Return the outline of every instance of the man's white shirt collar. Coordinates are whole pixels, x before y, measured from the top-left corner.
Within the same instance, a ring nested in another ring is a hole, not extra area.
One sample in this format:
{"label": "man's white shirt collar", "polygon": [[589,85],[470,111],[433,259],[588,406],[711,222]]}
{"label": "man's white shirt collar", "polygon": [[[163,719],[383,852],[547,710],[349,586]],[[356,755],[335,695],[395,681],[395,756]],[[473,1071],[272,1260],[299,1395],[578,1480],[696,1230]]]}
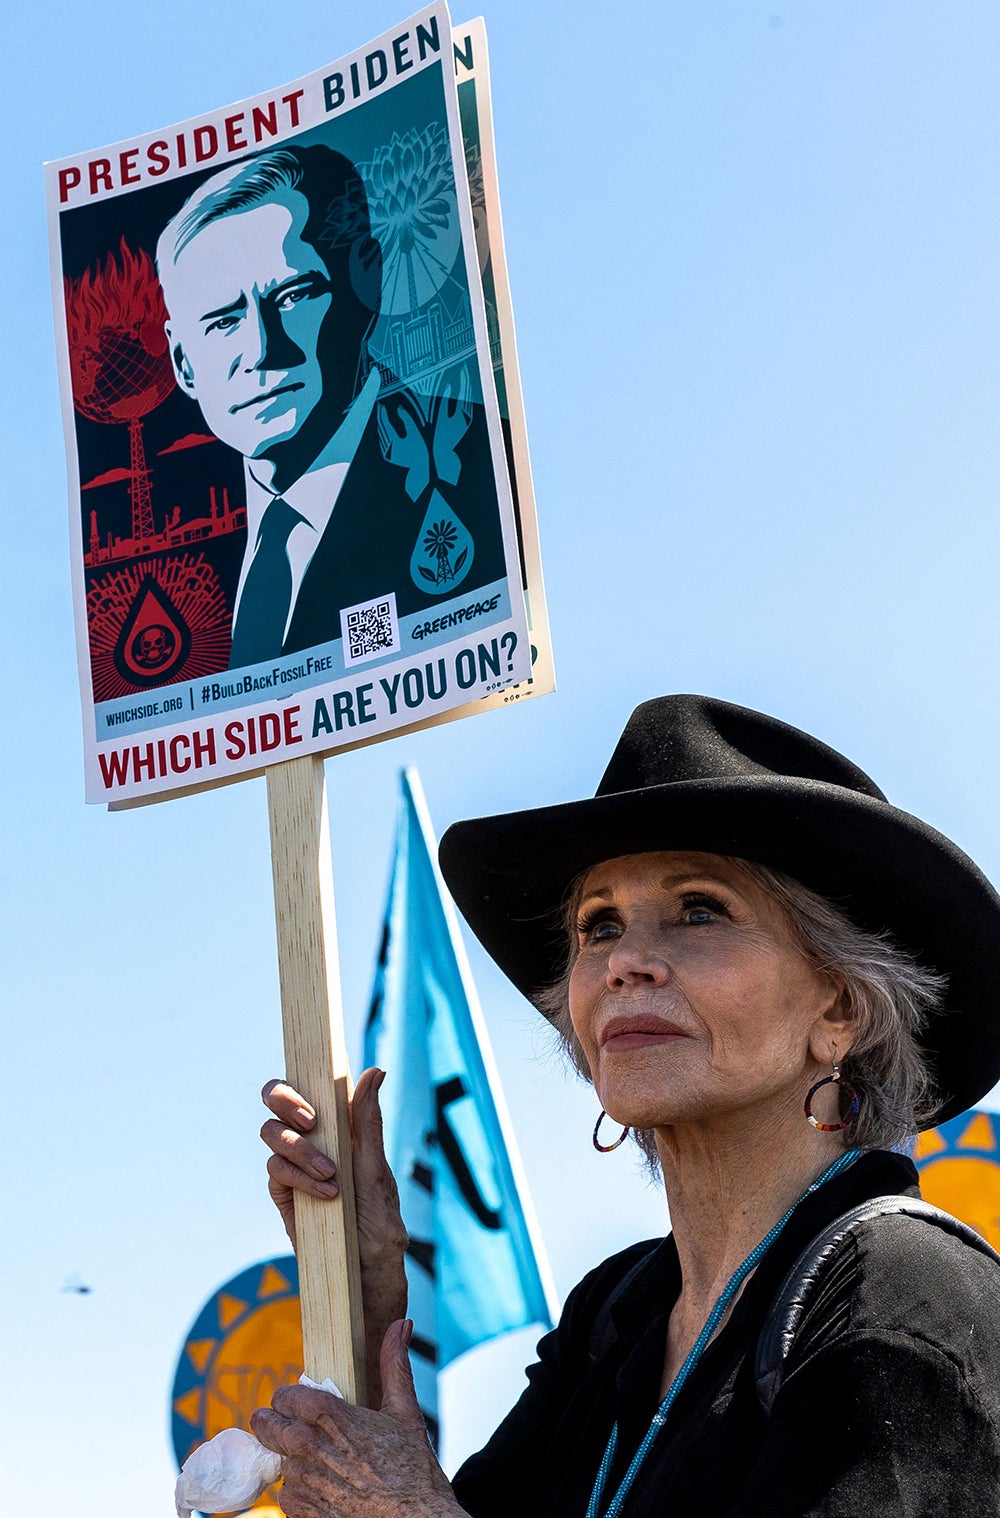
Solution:
{"label": "man's white shirt collar", "polygon": [[[302,519],[293,526],[287,540],[287,550],[292,576],[291,599],[283,636],[287,636],[298,596],[307,569],[331,518],[338,497],[372,412],[380,387],[380,373],[374,366],[371,374],[347,413],[342,423],[310,470],[281,493],[281,497]],[[233,617],[235,624],[247,575],[256,551],[259,531],[265,511],[277,494],[253,475],[253,460],[244,459],[247,517],[247,547],[242,564]]]}

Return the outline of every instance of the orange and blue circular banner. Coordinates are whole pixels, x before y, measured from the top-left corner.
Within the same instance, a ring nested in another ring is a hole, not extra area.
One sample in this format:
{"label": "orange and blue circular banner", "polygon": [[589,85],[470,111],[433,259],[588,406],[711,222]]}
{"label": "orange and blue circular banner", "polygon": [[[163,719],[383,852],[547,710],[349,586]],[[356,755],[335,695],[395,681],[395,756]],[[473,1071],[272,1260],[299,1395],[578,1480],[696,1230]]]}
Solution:
{"label": "orange and blue circular banner", "polygon": [[1000,1114],[977,1110],[970,1110],[918,1137],[913,1156],[919,1175],[922,1194],[926,1200],[957,1217],[975,1229],[995,1249],[1000,1251]]}
{"label": "orange and blue circular banner", "polygon": [[[172,1439],[178,1465],[182,1465],[194,1448],[230,1426],[249,1430],[249,1419],[255,1408],[268,1405],[276,1387],[298,1381],[303,1363],[296,1260],[290,1254],[252,1266],[226,1283],[207,1301],[186,1337],[177,1368],[171,1398]],[[273,1487],[260,1496],[254,1510],[276,1511]]]}

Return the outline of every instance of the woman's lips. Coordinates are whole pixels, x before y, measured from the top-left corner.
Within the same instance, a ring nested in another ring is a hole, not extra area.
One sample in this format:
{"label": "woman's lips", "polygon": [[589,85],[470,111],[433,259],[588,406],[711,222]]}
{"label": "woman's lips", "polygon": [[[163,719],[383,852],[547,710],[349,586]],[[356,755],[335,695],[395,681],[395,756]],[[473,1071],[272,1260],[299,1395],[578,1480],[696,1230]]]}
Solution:
{"label": "woman's lips", "polygon": [[638,1016],[634,1017],[621,1016],[611,1020],[602,1030],[599,1039],[600,1047],[611,1052],[619,1052],[646,1047],[659,1043],[689,1037],[684,1030],[667,1021],[651,1017]]}

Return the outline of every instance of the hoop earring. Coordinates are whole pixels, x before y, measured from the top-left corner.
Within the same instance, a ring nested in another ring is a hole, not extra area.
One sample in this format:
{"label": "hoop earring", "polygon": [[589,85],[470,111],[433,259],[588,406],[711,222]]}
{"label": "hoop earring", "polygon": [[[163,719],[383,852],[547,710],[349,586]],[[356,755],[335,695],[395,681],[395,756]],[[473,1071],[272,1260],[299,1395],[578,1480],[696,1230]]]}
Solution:
{"label": "hoop earring", "polygon": [[[838,1048],[834,1044],[834,1056],[832,1060],[832,1074],[822,1079],[812,1086],[807,1095],[804,1105],[804,1113],[809,1123],[816,1129],[823,1132],[837,1132],[848,1128],[857,1118],[860,1108],[860,1097],[854,1086],[841,1075],[836,1056]],[[843,1120],[839,1122],[830,1124],[820,1122],[812,1113],[811,1108],[812,1099],[819,1090],[829,1084],[835,1084],[849,1099],[849,1108]]]}
{"label": "hoop earring", "polygon": [[608,1115],[602,1108],[593,1132],[593,1146],[599,1153],[608,1153],[618,1148],[629,1135],[631,1129],[625,1125],[620,1136],[613,1142],[607,1145],[603,1145],[599,1142],[598,1135],[603,1120]]}

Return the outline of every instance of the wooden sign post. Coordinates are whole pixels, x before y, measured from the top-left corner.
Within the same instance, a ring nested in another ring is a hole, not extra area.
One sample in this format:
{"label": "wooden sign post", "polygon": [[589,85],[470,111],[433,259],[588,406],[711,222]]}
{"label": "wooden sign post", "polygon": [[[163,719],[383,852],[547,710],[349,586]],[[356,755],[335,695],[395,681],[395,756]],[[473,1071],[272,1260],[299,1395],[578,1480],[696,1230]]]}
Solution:
{"label": "wooden sign post", "polygon": [[284,1042],[287,1079],[317,1110],[317,1124],[310,1136],[336,1161],[341,1197],[333,1204],[296,1192],[295,1205],[305,1374],[319,1382],[330,1376],[351,1403],[363,1402],[365,1385],[364,1335],[349,1112],[350,1080],[343,1024],[324,767],[321,755],[309,755],[267,768],[267,789]]}

